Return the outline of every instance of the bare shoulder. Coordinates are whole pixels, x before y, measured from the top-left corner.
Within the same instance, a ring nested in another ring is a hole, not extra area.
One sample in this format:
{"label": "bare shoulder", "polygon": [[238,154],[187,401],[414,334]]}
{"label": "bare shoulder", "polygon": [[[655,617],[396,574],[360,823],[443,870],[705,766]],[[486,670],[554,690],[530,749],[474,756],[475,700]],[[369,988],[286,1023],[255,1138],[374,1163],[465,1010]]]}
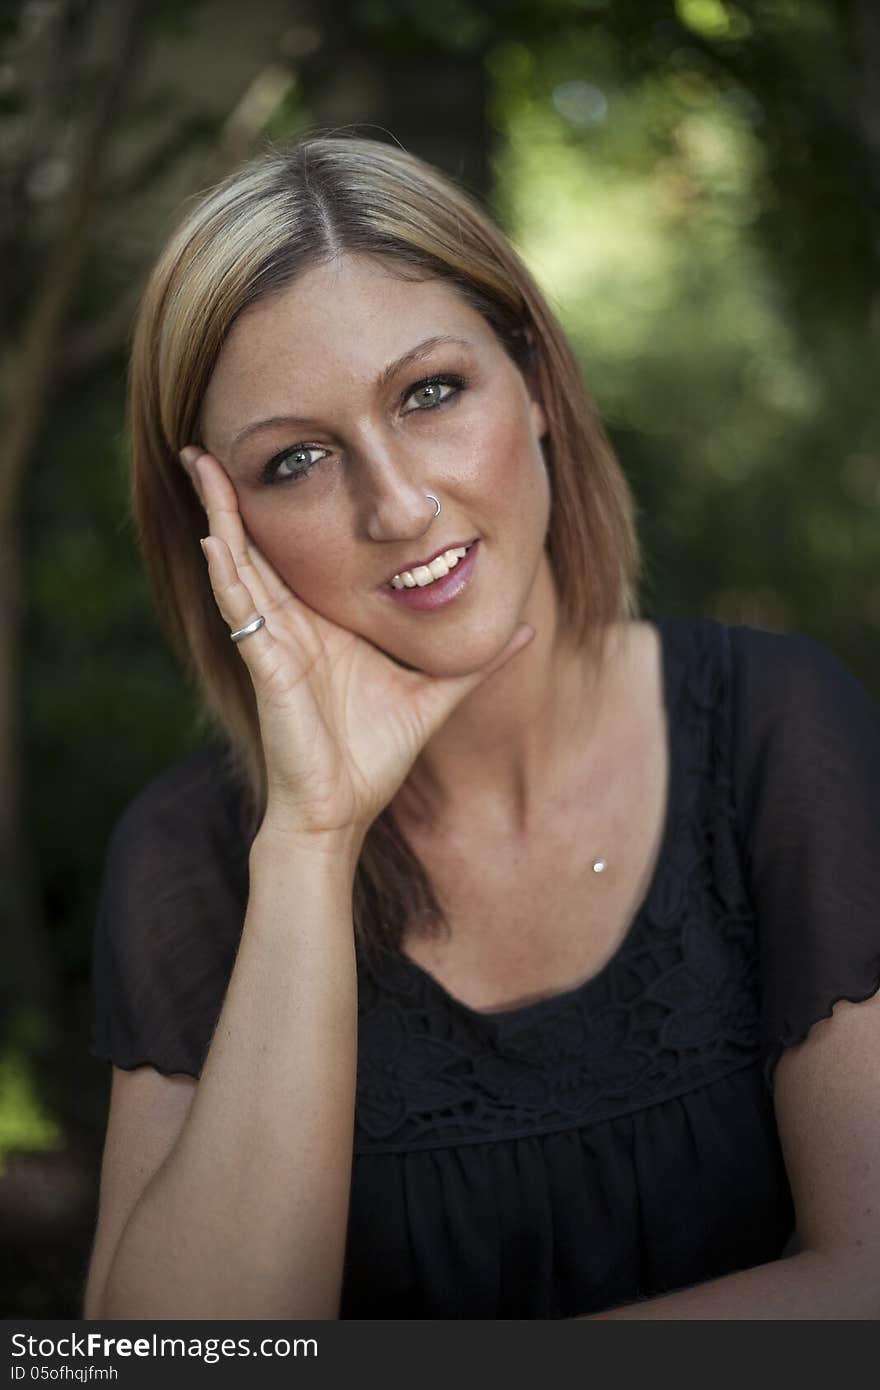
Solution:
{"label": "bare shoulder", "polygon": [[114,1066],[100,1183],[99,1210],[84,1299],[84,1316],[88,1319],[98,1317],[105,1282],[122,1233],[137,1202],[174,1147],[190,1109],[198,1086],[197,1079],[182,1073],[165,1076],[149,1065],[126,1071]]}

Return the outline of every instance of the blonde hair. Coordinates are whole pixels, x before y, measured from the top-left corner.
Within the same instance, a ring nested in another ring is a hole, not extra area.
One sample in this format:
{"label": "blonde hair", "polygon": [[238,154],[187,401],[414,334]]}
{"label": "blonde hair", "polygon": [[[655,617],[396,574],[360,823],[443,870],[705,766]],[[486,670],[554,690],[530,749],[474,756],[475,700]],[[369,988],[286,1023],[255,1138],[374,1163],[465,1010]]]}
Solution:
{"label": "blonde hair", "polygon": [[[133,503],[145,565],[175,645],[199,687],[206,707],[227,732],[235,766],[248,790],[248,832],[255,833],[265,809],[266,779],[256,704],[250,678],[215,604],[197,539],[204,533],[204,514],[178,457],[180,447],[198,441],[201,404],[226,335],[243,309],[289,284],[306,269],[343,251],[380,255],[404,274],[447,281],[484,316],[521,371],[534,370],[549,428],[544,447],[552,499],[546,547],[560,604],[560,631],[598,651],[611,624],[637,617],[636,591],[640,562],[630,490],[593,408],[571,347],[531,275],[501,232],[470,196],[430,166],[396,146],[356,137],[314,136],[258,157],[203,196],[172,236],[152,272],[137,315],[130,371],[129,411],[133,469]],[[427,874],[386,807],[366,835],[357,869],[353,902],[356,939],[363,948],[399,948],[407,925],[428,929],[445,920]]]}

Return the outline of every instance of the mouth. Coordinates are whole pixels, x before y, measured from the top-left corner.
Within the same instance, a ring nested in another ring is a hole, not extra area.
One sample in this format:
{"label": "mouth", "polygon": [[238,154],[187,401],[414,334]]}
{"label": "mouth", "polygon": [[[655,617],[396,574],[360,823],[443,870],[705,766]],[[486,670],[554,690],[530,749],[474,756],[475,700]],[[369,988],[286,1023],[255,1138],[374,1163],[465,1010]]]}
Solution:
{"label": "mouth", "polygon": [[416,577],[409,571],[403,572],[407,579],[397,574],[379,590],[390,602],[409,611],[426,614],[442,610],[461,599],[471,590],[482,547],[479,538],[456,549],[465,553],[448,569],[444,563],[442,570],[435,565],[438,577],[432,577],[429,569],[417,568]]}
{"label": "mouth", "polygon": [[401,567],[385,580],[379,588],[397,590],[403,588],[425,587],[442,578],[454,569],[476,543],[477,537],[466,541],[454,543],[438,550],[426,559],[410,562]]}

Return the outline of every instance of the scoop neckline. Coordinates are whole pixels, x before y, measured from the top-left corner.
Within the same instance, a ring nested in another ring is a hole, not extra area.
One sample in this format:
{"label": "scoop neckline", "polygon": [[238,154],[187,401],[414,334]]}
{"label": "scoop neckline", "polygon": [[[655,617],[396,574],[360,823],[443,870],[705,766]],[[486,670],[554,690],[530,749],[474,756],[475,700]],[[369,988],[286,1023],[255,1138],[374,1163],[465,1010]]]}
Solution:
{"label": "scoop neckline", "polygon": [[665,866],[673,840],[678,817],[680,770],[672,719],[674,692],[668,621],[664,615],[642,615],[641,621],[649,622],[657,631],[660,648],[664,721],[666,737],[668,766],[666,806],[659,850],[647,888],[631,919],[626,931],[614,952],[600,969],[575,986],[524,1005],[485,1010],[473,1008],[449,992],[434,975],[401,951],[396,954],[404,968],[414,972],[452,1009],[483,1025],[514,1023],[555,1011],[597,986],[627,951],[640,928]]}

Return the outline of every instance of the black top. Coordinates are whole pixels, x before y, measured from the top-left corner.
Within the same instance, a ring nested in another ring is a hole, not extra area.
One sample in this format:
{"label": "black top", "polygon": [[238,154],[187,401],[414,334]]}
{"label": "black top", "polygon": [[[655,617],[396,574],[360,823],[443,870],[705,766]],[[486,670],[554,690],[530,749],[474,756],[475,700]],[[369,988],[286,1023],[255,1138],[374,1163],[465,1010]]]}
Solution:
{"label": "black top", "polygon": [[[662,638],[670,773],[666,826],[655,874],[620,949],[600,972],[578,987],[526,1007],[484,1013],[463,1005],[407,956],[388,954],[372,966],[359,956],[359,1046],[351,1207],[341,1316],[347,1318],[558,1318],[607,1309],[778,1258],[792,1233],[794,1213],[773,1110],[772,1075],[776,1060],[840,999],[864,1000],[880,986],[880,708],[830,650],[809,638],[685,617],[654,618]],[[110,840],[95,940],[93,1054],[128,1070],[148,1062],[162,1072],[200,1074],[235,958],[247,896],[247,853],[236,786],[220,746],[195,753],[158,777],[128,806]]]}

